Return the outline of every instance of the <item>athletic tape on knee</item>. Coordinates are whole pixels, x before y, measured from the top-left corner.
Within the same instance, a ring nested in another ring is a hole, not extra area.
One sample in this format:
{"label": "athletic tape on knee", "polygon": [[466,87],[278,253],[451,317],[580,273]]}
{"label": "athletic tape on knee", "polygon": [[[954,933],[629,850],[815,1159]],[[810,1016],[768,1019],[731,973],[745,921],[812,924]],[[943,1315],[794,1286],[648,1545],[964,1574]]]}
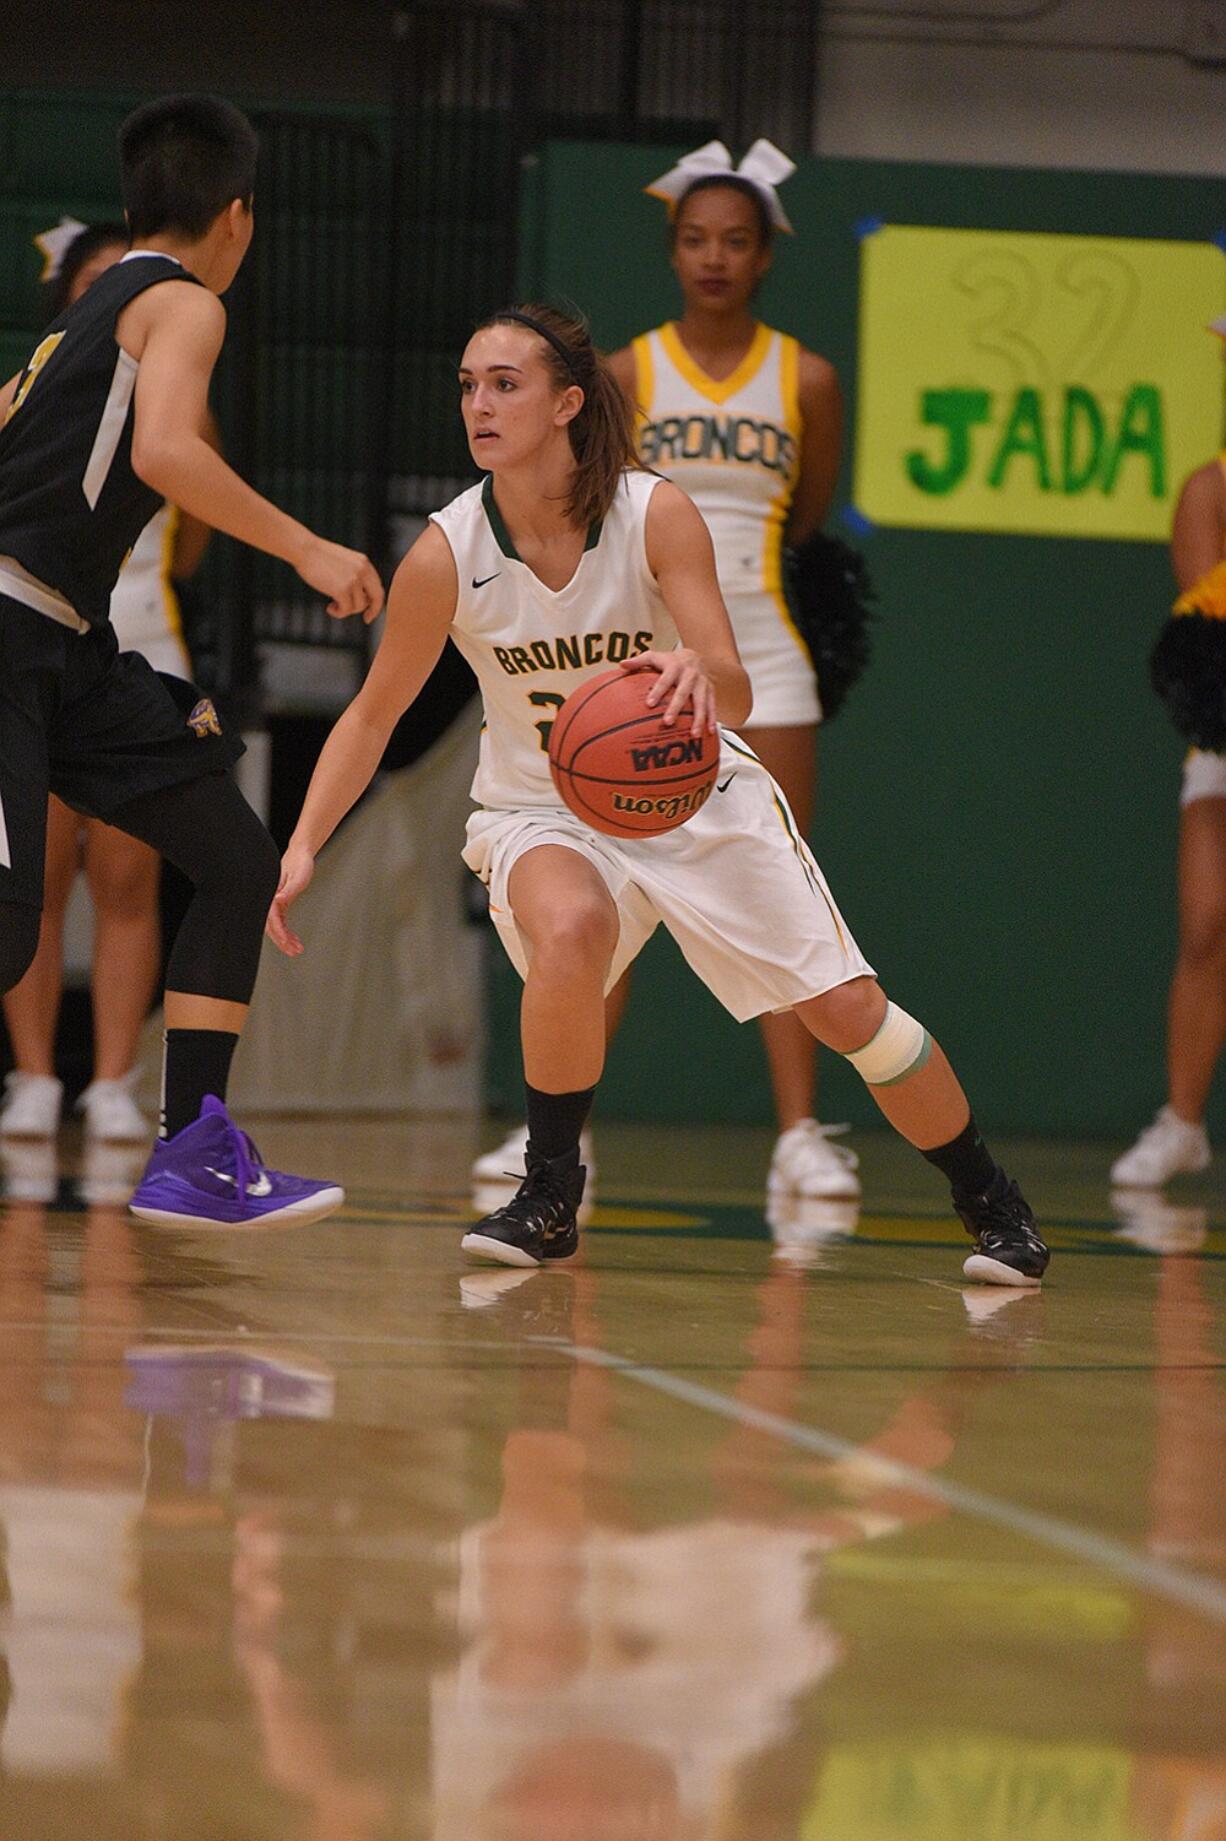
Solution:
{"label": "athletic tape on knee", "polygon": [[866,1045],[845,1055],[867,1085],[882,1086],[894,1084],[917,1072],[925,1063],[931,1051],[932,1041],[922,1024],[892,1002],[888,1002],[885,1016],[876,1033]]}

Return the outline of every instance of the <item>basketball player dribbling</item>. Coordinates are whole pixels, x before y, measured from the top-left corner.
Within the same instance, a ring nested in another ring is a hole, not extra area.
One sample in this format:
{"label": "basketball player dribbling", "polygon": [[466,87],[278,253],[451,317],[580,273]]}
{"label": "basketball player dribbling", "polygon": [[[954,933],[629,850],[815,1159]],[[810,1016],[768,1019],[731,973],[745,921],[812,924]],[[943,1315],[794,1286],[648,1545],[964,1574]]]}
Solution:
{"label": "basketball player dribbling", "polygon": [[119,652],[108,614],[110,596],[125,556],[164,499],[213,527],[289,562],[337,616],[380,611],[382,586],[366,557],[314,535],[248,487],[203,438],[209,383],[226,328],[220,297],[233,281],[250,243],[257,140],[244,115],[215,97],[175,95],[138,108],[119,131],[122,192],[133,247],[54,322],[19,375],[0,388],[0,989],[11,990],[31,963],[39,939],[49,790],[78,813],[103,819],[171,859],[195,886],[169,963],[161,1133],[131,1207],[153,1223],[238,1226],[316,1219],[344,1200],[339,1187],[267,1169],[223,1105],[230,1065],[254,986],[267,907],[278,879],[275,845],[226,770],[234,755],[210,701],[184,683],[176,696],[140,653]]}
{"label": "basketball player dribbling", "polygon": [[948,1176],[956,1209],[975,1241],[966,1276],[1003,1285],[1038,1285],[1049,1259],[1026,1201],[987,1151],[948,1060],[921,1025],[886,998],[840,915],[775,783],[738,736],[723,728],[720,786],[691,821],[664,835],[623,841],[594,832],[560,803],[547,763],[549,725],[564,698],[611,663],[659,674],[651,694],[668,723],[691,701],[697,726],[742,725],[751,712],[751,693],[720,594],[711,542],[699,512],[677,486],[643,470],[635,458],[632,410],[580,322],[545,305],[499,312],[470,338],[459,371],[463,419],[475,462],[488,476],[436,515],[395,574],[385,633],[368,679],[325,743],[284,861],[268,930],[284,952],[302,951],[286,912],[312,879],[315,856],[373,776],[394,725],[417,695],[450,634],[478,674],[486,716],[464,859],[488,887],[493,921],[524,982],[521,1019],[529,1135],[524,1179],[511,1199],[465,1234],[461,1247],[474,1257],[527,1267],[574,1254],[585,1175],[578,1143],[605,1057],[604,997],[661,921],[693,968],[737,1020],[791,1009],[814,1035],[855,1064],[886,1118]]}
{"label": "basketball player dribbling", "polygon": [[[810,837],[822,710],[814,664],[784,596],[783,544],[801,545],[820,528],[830,506],[840,463],[842,404],[837,374],[827,360],[756,317],[755,296],[771,265],[776,234],[792,230],[776,189],[794,170],[793,163],[768,141],[758,140],[734,170],[727,147],[715,140],[687,155],[646,190],[669,206],[668,253],[683,299],[679,318],[642,334],[609,361],[637,413],[640,460],[681,487],[696,503],[712,536],[720,587],[753,694],[753,709],[743,734],[783,792],[803,838]],[[861,1193],[855,1157],[816,1116],[817,1043],[792,1013],[760,1017],[778,1131],[766,1183],[771,1200],[790,1197],[855,1198]],[[480,1181],[523,1168],[523,1131],[517,1129],[473,1165]],[[629,991],[624,979],[607,1005],[610,1032],[616,1027]]]}

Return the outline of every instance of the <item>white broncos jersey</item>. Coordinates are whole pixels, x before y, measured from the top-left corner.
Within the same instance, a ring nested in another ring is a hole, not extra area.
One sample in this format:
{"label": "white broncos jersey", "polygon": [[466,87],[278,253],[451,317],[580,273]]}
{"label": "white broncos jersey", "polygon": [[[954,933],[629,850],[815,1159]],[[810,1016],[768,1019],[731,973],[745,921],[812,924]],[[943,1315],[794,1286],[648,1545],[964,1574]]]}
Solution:
{"label": "white broncos jersey", "polygon": [[486,713],[472,798],[489,809],[561,806],[550,775],[547,750],[551,726],[564,700],[588,679],[650,649],[672,650],[678,643],[677,631],[646,561],[646,511],[658,477],[627,469],[606,519],[592,530],[572,580],[558,592],[548,588],[518,556],[496,506],[491,476],[431,516],[450,544],[458,575],[458,597],[451,635],[477,676]]}
{"label": "white broncos jersey", "polygon": [[802,429],[798,393],[800,347],[794,338],[759,323],[746,357],[729,377],[716,381],[703,372],[681,342],[675,324],[670,323],[634,339],[639,450],[643,462],[671,479],[695,501],[706,520],[714,543],[720,585],[726,597],[746,594],[779,596],[783,531],[799,472]]}

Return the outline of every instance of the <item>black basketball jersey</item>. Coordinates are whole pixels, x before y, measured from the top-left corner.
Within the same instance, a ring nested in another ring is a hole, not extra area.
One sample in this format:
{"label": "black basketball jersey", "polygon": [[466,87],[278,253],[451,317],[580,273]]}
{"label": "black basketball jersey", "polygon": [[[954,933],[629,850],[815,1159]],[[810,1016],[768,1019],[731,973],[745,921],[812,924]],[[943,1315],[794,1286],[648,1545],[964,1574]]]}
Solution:
{"label": "black basketball jersey", "polygon": [[116,343],[115,325],[126,304],[150,286],[171,279],[196,281],[177,261],[159,254],[142,254],[106,269],[45,333],[24,369],[0,437],[0,555],[14,558],[28,573],[61,595],[92,626],[107,622],[111,592],[127,554],[163,500],[132,471],[133,394],[139,365]]}

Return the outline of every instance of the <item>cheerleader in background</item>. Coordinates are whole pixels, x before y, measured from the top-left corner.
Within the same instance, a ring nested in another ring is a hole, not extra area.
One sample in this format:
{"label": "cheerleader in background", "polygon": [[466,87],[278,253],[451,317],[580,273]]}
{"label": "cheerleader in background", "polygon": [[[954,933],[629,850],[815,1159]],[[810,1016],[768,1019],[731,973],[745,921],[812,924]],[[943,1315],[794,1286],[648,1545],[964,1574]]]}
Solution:
{"label": "cheerleader in background", "polygon": [[[677,483],[700,508],[714,543],[719,583],[753,693],[753,715],[742,733],[784,792],[804,837],[811,829],[817,773],[817,730],[823,714],[813,661],[784,595],[783,546],[801,546],[819,530],[830,506],[841,458],[842,404],[837,374],[825,359],[754,317],[754,297],[771,264],[775,232],[791,230],[775,188],[795,170],[793,163],[767,140],[758,140],[734,171],[727,149],[717,140],[690,154],[647,190],[670,206],[669,251],[685,304],[681,318],[645,333],[611,358],[614,371],[638,413],[639,452],[644,465]],[[794,1014],[761,1016],[779,1132],[770,1165],[767,1190],[774,1196],[853,1198],[860,1194],[855,1153],[831,1142],[832,1129],[816,1120],[816,1043]],[[525,1132],[517,1131],[473,1166],[478,1181],[523,1171]],[[609,1000],[610,1034],[620,1020],[629,988],[624,980]]]}
{"label": "cheerleader in background", "polygon": [[[1226,456],[1225,452],[1193,472],[1183,485],[1172,526],[1171,560],[1180,595],[1150,663],[1154,685],[1184,737],[1193,744],[1185,760],[1181,796],[1178,862],[1179,944],[1168,1000],[1167,1037],[1168,1100],[1110,1171],[1112,1184],[1124,1189],[1157,1189],[1177,1174],[1204,1171],[1212,1157],[1203,1115],[1226,1034]],[[1225,317],[1210,329],[1226,338]]]}

